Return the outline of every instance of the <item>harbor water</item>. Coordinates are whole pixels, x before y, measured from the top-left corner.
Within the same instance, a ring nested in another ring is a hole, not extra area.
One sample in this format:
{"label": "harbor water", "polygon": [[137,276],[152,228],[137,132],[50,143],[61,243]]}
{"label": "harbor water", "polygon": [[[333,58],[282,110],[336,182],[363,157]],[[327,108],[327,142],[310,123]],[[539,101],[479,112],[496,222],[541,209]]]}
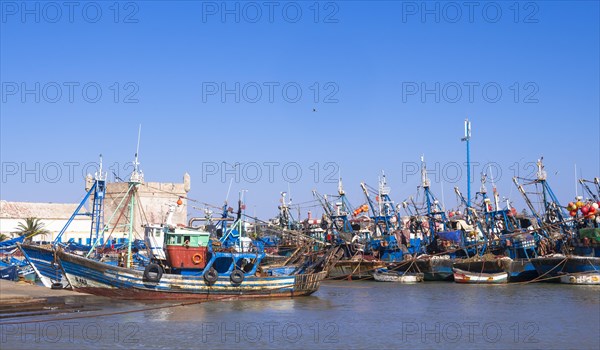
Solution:
{"label": "harbor water", "polygon": [[[249,348],[266,349],[429,349],[442,347],[448,349],[567,349],[600,349],[600,289],[596,286],[577,286],[543,283],[520,285],[461,285],[453,283],[423,283],[411,285],[365,281],[330,281],[324,283],[319,291],[312,296],[293,299],[267,300],[222,301],[172,307],[170,303],[118,301],[89,296],[70,302],[85,303],[91,311],[0,320],[2,332],[0,342],[2,349],[83,349],[87,348],[140,349],[236,349]],[[41,319],[46,322],[16,323]],[[104,316],[78,318],[87,314]]]}

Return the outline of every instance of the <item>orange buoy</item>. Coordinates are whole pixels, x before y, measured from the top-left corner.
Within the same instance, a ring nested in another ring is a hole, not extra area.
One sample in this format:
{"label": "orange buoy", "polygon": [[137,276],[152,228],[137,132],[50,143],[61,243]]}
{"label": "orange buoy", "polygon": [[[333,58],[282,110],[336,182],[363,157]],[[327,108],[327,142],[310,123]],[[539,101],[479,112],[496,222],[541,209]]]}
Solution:
{"label": "orange buoy", "polygon": [[201,254],[194,254],[192,258],[192,262],[196,265],[200,264],[203,260],[203,258]]}

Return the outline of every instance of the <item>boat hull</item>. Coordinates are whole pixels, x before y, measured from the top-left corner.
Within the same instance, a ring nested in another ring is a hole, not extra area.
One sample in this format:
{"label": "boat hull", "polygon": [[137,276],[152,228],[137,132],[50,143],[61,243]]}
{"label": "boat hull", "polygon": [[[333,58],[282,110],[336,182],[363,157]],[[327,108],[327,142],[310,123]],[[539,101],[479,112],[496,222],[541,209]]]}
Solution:
{"label": "boat hull", "polygon": [[558,277],[562,274],[575,274],[599,271],[600,269],[600,257],[593,257],[571,256],[567,257],[563,256],[554,256],[550,257],[542,257],[530,259],[531,261],[540,276],[549,277]]}
{"label": "boat hull", "polygon": [[479,284],[503,284],[508,282],[508,273],[504,272],[496,273],[475,273],[454,268],[454,280],[456,283]]}
{"label": "boat hull", "polygon": [[424,273],[406,273],[406,274],[395,272],[385,271],[387,272],[375,271],[373,277],[375,281],[383,282],[406,283],[410,284],[411,283],[418,283],[424,281]]}
{"label": "boat hull", "polygon": [[343,279],[347,278],[358,279],[365,279],[373,277],[373,273],[376,269],[385,267],[385,263],[377,260],[340,260],[332,267],[329,273],[329,277],[333,279]]}
{"label": "boat hull", "polygon": [[56,262],[52,253],[48,254],[44,249],[23,249],[24,246],[19,246],[26,259],[32,267],[35,273],[44,286],[50,289],[54,283],[59,283],[65,285],[68,283],[59,264]]}
{"label": "boat hull", "polygon": [[463,262],[455,262],[453,266],[455,268],[475,274],[484,273],[490,274],[506,272],[508,275],[509,282],[520,282],[533,280],[539,276],[537,271],[530,259],[521,259],[500,258],[492,260],[471,261]]}
{"label": "boat hull", "polygon": [[600,285],[600,273],[596,272],[592,273],[587,273],[576,275],[566,275],[560,276],[560,282],[565,284],[588,285]]}
{"label": "boat hull", "polygon": [[[212,284],[208,284],[201,275],[193,276],[164,273],[158,282],[152,282],[145,280],[143,271],[118,267],[57,250],[56,254],[66,274],[65,278],[74,290],[81,292],[124,299],[149,300],[168,300],[199,299],[208,300],[238,298],[277,298],[309,295],[318,290],[320,283],[326,276],[326,272],[272,277],[246,276],[241,284],[235,284],[226,276],[221,276]],[[50,249],[32,246],[21,246],[27,254],[35,254],[51,258],[55,253]]]}
{"label": "boat hull", "polygon": [[453,260],[448,258],[449,259],[441,258],[419,258],[415,260],[415,264],[418,270],[424,274],[424,281],[453,281],[453,273],[452,269],[453,265]]}

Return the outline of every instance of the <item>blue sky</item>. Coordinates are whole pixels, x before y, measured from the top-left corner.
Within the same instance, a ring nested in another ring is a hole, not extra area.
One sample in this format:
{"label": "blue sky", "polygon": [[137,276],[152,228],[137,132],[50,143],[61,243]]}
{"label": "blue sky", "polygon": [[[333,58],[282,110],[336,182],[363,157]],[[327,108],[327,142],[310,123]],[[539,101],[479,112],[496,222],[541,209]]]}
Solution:
{"label": "blue sky", "polygon": [[[432,171],[433,188],[441,198],[442,177],[447,208],[457,205],[451,188],[458,185],[466,193],[465,145],[461,141],[465,116],[473,120],[472,161],[476,162],[473,192],[479,187],[479,174],[490,161],[503,171],[495,175],[501,194],[521,203],[511,176],[531,174],[531,163],[543,154],[551,185],[563,203],[574,197],[574,163],[585,178],[600,176],[599,5],[594,1],[483,2],[470,10],[467,2],[317,2],[273,2],[272,17],[263,2],[139,1],[119,3],[118,11],[112,2],[81,2],[71,11],[64,2],[2,2],[0,42],[2,95],[0,126],[2,172],[1,199],[20,201],[77,202],[83,194],[82,172],[86,163],[97,161],[100,152],[121,178],[128,174],[123,165],[134,157],[138,124],[142,124],[140,160],[148,181],[180,182],[185,171],[192,176],[191,198],[219,205],[224,200],[232,175],[224,174],[221,162],[240,163],[240,180],[233,183],[230,200],[242,189],[247,189],[248,206],[264,217],[275,215],[280,191],[291,191],[294,202],[311,201],[313,188],[323,193],[335,193],[338,171],[354,206],[363,202],[359,181],[375,185],[380,171],[385,170],[393,199],[400,201],[415,192],[420,177],[411,171],[423,153]],[[73,162],[75,178],[69,180],[67,162]]]}

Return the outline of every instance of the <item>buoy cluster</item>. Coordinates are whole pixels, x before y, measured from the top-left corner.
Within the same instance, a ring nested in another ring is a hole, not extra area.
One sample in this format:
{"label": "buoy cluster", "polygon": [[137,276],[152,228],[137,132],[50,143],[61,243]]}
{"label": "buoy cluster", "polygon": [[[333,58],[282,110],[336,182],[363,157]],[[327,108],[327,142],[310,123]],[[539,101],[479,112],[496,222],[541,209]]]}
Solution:
{"label": "buoy cluster", "polygon": [[585,202],[580,200],[575,201],[577,202],[570,202],[567,206],[567,208],[571,217],[576,217],[580,211],[582,217],[589,219],[593,218],[597,215],[600,215],[600,211],[599,209],[600,205],[600,201],[596,202],[591,201]]}
{"label": "buoy cluster", "polygon": [[357,216],[362,213],[367,213],[369,210],[369,208],[367,204],[363,204],[363,205],[359,207],[353,211],[353,216]]}

